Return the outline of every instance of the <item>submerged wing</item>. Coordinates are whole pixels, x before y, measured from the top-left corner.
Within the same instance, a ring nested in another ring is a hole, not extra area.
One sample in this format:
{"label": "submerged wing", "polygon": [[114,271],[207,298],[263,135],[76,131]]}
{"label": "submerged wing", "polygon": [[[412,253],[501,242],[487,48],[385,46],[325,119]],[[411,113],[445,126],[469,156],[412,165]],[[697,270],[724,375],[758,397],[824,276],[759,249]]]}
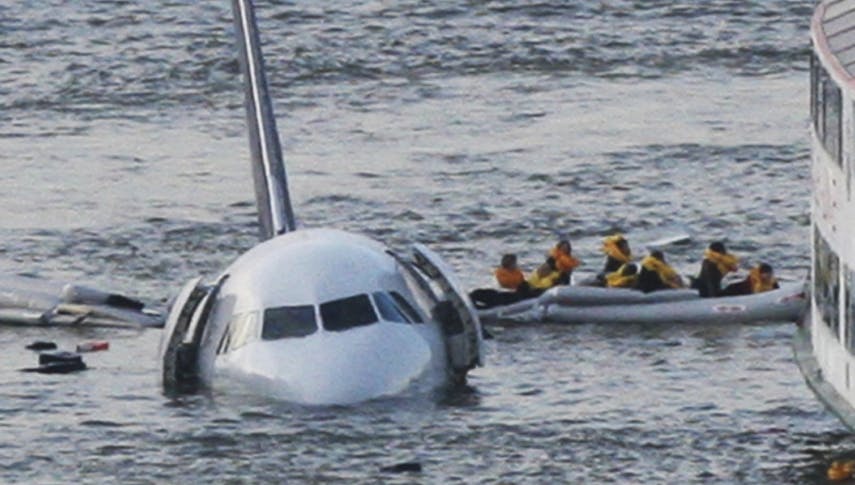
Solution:
{"label": "submerged wing", "polygon": [[295,229],[295,222],[288,189],[281,148],[268,89],[252,0],[232,0],[239,56],[245,87],[245,100],[254,182],[262,239],[268,239]]}

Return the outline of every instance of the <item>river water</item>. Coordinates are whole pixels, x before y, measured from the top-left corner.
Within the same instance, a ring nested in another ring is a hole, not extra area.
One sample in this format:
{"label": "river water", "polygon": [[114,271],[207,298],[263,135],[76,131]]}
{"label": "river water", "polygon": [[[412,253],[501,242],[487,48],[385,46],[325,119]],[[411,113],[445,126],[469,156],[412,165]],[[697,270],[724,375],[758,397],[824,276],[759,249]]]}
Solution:
{"label": "river water", "polygon": [[[813,2],[790,0],[692,2],[609,0],[593,1],[344,1],[331,4],[305,1],[260,2],[258,13],[296,211],[304,226],[330,226],[366,233],[402,250],[414,240],[425,243],[448,259],[468,288],[491,284],[490,269],[503,251],[516,251],[526,268],[535,266],[558,235],[567,234],[587,268],[599,266],[599,239],[614,229],[637,235],[677,224],[692,229],[693,242],[668,249],[670,261],[692,271],[711,239],[723,239],[747,264],[767,260],[783,275],[802,277],[809,267],[808,26]],[[691,326],[663,321],[656,325],[537,325],[494,328],[485,367],[472,371],[468,388],[423,399],[399,398],[345,408],[305,408],[229,392],[173,400],[163,395],[158,385],[158,330],[4,328],[0,333],[0,480],[11,483],[297,483],[301,482],[474,483],[807,483],[822,480],[830,460],[855,450],[855,439],[812,397],[789,350],[793,324]],[[190,277],[213,274],[258,240],[239,78],[228,2],[50,0],[0,5],[0,272],[75,281],[130,293],[160,307]],[[63,377],[17,372],[36,362],[26,343],[48,339],[67,349],[92,338],[110,340],[111,351],[86,355],[91,370]],[[423,464],[421,474],[383,474],[379,468],[408,460]]]}

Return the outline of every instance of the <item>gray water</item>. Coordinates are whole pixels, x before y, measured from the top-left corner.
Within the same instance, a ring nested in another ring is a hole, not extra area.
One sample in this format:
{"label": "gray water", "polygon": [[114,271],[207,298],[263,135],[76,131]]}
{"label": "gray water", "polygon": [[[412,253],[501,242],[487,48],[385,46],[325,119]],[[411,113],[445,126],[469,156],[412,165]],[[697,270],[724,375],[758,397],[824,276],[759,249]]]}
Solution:
{"label": "gray water", "polygon": [[[468,288],[490,285],[490,270],[501,252],[516,251],[527,268],[535,266],[558,235],[568,234],[588,270],[599,266],[599,239],[614,230],[637,234],[676,224],[692,228],[694,242],[668,249],[675,265],[692,271],[710,239],[724,239],[746,264],[767,260],[783,275],[802,277],[809,268],[808,28],[813,2],[791,0],[679,2],[657,0],[449,2],[260,2],[258,14],[296,210],[304,226],[331,226],[369,234],[400,250],[422,241],[448,259]],[[656,325],[523,326],[494,328],[485,367],[471,372],[469,386],[424,399],[391,399],[349,408],[310,408],[223,392],[172,400],[158,386],[157,330],[3,328],[0,334],[0,481],[11,483],[287,483],[308,482],[461,483],[805,483],[821,481],[831,460],[855,451],[855,442],[806,388],[790,353],[793,324],[695,326],[666,322]],[[134,294],[159,307],[191,276],[212,275],[257,241],[240,87],[228,2],[51,1],[0,5],[0,272],[82,282]],[[16,371],[36,362],[26,343],[48,339],[67,349],[92,338],[110,340],[111,350],[85,357],[92,370],[68,376],[43,376]],[[384,475],[379,468],[408,460],[423,464],[421,474]]]}

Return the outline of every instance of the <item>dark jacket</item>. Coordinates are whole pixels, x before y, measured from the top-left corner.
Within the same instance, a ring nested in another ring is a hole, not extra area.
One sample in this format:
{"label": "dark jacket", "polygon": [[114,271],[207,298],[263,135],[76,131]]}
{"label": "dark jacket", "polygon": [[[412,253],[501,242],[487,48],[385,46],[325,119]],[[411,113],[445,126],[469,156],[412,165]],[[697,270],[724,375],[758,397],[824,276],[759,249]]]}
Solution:
{"label": "dark jacket", "polygon": [[654,291],[667,289],[671,288],[664,282],[663,282],[658,273],[650,270],[642,266],[640,273],[639,273],[636,287],[643,292],[648,293]]}
{"label": "dark jacket", "polygon": [[607,255],[605,263],[604,268],[601,274],[606,275],[616,271],[621,268],[624,263],[619,260]]}
{"label": "dark jacket", "polygon": [[698,277],[694,280],[693,287],[697,289],[701,297],[716,297],[721,295],[721,284],[723,277],[716,264],[704,258]]}

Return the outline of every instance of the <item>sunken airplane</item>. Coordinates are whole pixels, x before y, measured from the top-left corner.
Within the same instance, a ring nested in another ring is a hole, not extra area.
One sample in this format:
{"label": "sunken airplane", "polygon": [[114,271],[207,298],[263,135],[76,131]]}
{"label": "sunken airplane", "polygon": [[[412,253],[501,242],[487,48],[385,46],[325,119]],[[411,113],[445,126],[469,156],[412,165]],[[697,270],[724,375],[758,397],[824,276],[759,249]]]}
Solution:
{"label": "sunken airplane", "polygon": [[411,260],[366,237],[334,229],[297,229],[291,205],[283,161],[264,69],[252,0],[232,0],[242,74],[245,82],[245,101],[254,180],[262,242],[238,258],[210,285],[197,278],[186,283],[170,306],[160,350],[163,384],[168,393],[238,383],[256,392],[303,404],[349,404],[464,380],[469,369],[482,364],[483,346],[481,328],[476,312],[444,262],[425,246],[415,244]]}

